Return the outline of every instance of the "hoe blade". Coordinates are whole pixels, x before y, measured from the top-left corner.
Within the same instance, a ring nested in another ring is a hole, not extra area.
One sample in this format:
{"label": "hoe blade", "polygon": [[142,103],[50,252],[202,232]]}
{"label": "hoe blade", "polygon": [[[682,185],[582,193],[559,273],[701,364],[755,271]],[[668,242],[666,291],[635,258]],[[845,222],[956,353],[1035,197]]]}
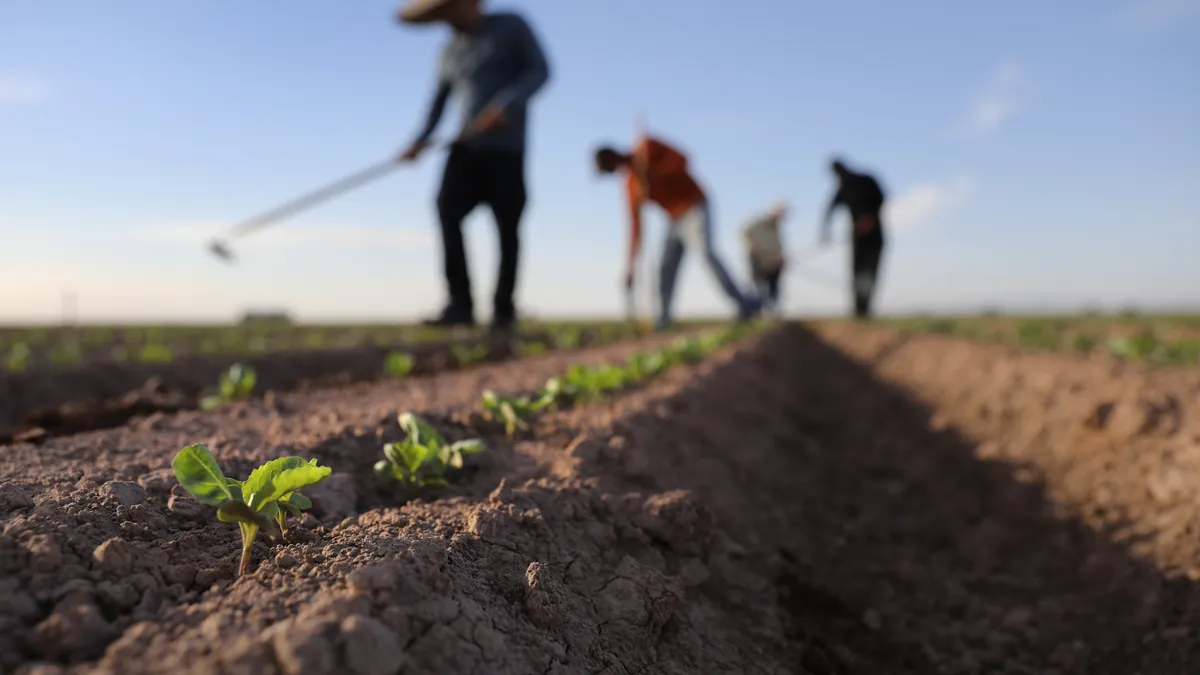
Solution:
{"label": "hoe blade", "polygon": [[210,252],[227,263],[232,263],[234,257],[232,251],[225,242],[214,240],[208,247]]}

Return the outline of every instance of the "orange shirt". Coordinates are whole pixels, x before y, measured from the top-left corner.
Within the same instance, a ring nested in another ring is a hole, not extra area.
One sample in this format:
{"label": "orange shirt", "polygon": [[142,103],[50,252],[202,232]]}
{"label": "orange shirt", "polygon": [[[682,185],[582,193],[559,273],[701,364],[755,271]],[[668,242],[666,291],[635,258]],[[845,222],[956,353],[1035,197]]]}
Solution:
{"label": "orange shirt", "polygon": [[[631,212],[631,225],[640,231],[640,207],[646,200],[658,204],[674,219],[681,216],[694,206],[706,200],[704,192],[689,173],[686,156],[671,146],[656,139],[648,137],[634,148],[632,155],[632,165],[626,175],[626,184]],[[644,195],[638,176],[643,172],[649,186],[648,195]]]}

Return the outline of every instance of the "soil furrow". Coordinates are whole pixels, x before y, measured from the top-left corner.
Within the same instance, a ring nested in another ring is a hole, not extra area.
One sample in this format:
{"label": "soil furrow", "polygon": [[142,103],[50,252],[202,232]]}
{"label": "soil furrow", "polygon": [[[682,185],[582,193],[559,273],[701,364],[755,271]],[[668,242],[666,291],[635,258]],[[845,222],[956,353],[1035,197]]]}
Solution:
{"label": "soil furrow", "polygon": [[[812,330],[789,324],[606,401],[543,415],[530,432],[510,442],[488,431],[489,450],[446,498],[397,505],[369,473],[383,442],[396,438],[395,412],[417,410],[453,438],[471,435],[480,390],[519,391],[534,387],[575,359],[560,355],[407,382],[291,394],[207,415],[185,412],[79,437],[3,448],[0,549],[0,654],[23,675],[122,673],[685,673],[1195,673],[1200,593],[1183,569],[1197,564],[1195,503],[1181,486],[1194,481],[1196,375],[1117,371],[1073,360],[912,338],[897,344],[892,333],[863,327]],[[205,440],[231,474],[283,453],[316,456],[335,468],[335,477],[311,492],[315,506],[285,545],[257,544],[252,574],[236,579],[237,535],[177,491],[165,466],[182,444]],[[632,345],[583,352],[593,363],[627,356]]]}
{"label": "soil furrow", "polygon": [[[461,367],[454,356],[452,347],[484,345],[488,348],[484,363],[511,360],[515,341],[492,341],[472,339],[336,349],[298,350],[234,357],[227,355],[191,355],[166,364],[94,363],[66,368],[42,369],[20,373],[0,373],[0,444],[19,440],[40,442],[48,438],[119,426],[135,417],[197,408],[202,394],[214,388],[220,375],[233,363],[243,363],[257,371],[257,394],[381,380],[386,357],[393,352],[409,353],[415,358],[413,375],[435,375]],[[553,336],[534,332],[519,337],[521,345],[537,344],[547,349],[555,348]],[[595,331],[580,330],[579,339],[582,346],[594,345],[602,337]]]}

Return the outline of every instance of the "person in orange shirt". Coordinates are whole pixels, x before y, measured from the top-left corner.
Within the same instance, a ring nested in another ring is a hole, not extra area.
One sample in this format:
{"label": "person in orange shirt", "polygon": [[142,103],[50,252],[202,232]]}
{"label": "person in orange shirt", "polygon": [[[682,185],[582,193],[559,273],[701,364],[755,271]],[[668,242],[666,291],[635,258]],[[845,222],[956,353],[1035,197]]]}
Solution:
{"label": "person in orange shirt", "polygon": [[595,151],[594,162],[600,174],[625,173],[629,209],[630,235],[626,271],[624,281],[627,288],[633,286],[635,265],[639,254],[642,234],[642,205],[651,201],[666,211],[670,221],[660,269],[659,294],[659,315],[656,320],[656,328],[663,331],[672,324],[671,308],[678,271],[686,248],[703,258],[726,295],[737,304],[739,319],[749,319],[758,313],[761,304],[756,297],[745,293],[734,283],[723,261],[714,248],[712,218],[706,195],[689,171],[687,158],[680,151],[659,139],[646,137],[632,151],[622,151],[609,146],[600,147]]}

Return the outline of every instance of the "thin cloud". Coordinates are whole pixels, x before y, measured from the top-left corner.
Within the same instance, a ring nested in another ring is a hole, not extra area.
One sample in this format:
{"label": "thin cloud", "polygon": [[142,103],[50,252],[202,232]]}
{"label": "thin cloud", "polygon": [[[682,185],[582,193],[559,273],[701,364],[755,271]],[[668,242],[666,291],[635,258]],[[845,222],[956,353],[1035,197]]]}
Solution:
{"label": "thin cloud", "polygon": [[1023,67],[1015,61],[1010,61],[1001,64],[994,72],[985,87],[976,98],[971,107],[966,124],[967,131],[976,134],[991,134],[1024,110],[1026,103],[1026,91],[1028,83],[1028,77]]}
{"label": "thin cloud", "polygon": [[931,182],[918,185],[890,200],[885,207],[885,224],[892,230],[909,232],[926,228],[948,212],[965,202],[975,193],[975,181],[968,176],[961,176],[945,182]]}
{"label": "thin cloud", "polygon": [[[246,240],[265,245],[304,248],[385,248],[411,251],[431,249],[435,243],[434,232],[429,228],[376,228],[347,225],[281,225],[247,235]],[[138,240],[155,243],[196,245],[206,243],[217,237],[225,238],[229,226],[216,223],[176,223],[157,226],[150,226],[134,229],[133,236]]]}
{"label": "thin cloud", "polygon": [[0,104],[33,104],[40,103],[49,98],[51,92],[50,88],[46,83],[29,77],[11,76],[0,74]]}
{"label": "thin cloud", "polygon": [[1117,10],[1111,17],[1111,22],[1116,28],[1133,32],[1154,33],[1169,30],[1189,21],[1200,19],[1200,0],[1132,0]]}

